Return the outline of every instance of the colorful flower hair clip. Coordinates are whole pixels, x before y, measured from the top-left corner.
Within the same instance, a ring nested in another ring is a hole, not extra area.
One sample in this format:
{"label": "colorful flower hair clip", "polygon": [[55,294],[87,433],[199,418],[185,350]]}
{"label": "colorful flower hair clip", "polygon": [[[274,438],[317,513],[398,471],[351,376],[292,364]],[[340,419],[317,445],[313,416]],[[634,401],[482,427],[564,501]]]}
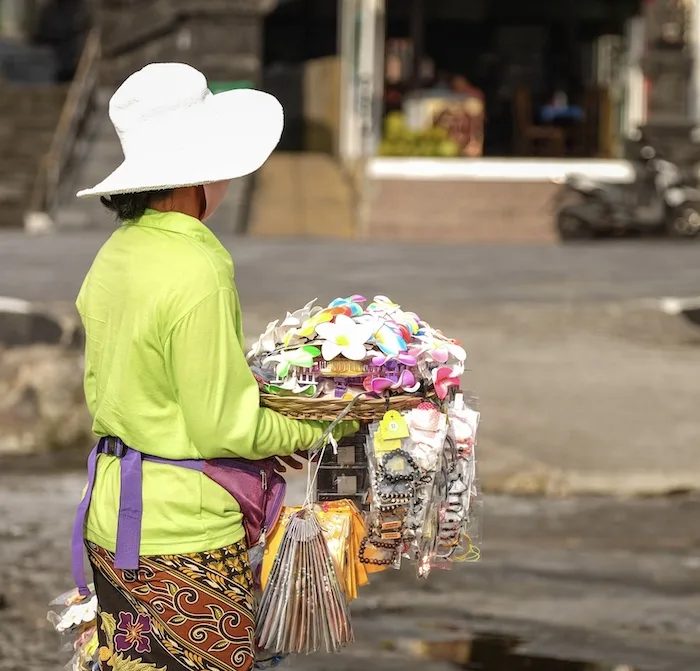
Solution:
{"label": "colorful flower hair clip", "polygon": [[455,387],[459,388],[460,384],[460,378],[455,375],[452,368],[444,366],[436,367],[432,372],[433,384],[437,395],[440,400],[444,400],[448,396],[450,387]]}
{"label": "colorful flower hair clip", "polygon": [[253,346],[247,356],[248,359],[251,359],[261,355],[261,354],[274,352],[277,347],[276,331],[279,321],[277,320],[268,324],[265,330]]}
{"label": "colorful flower hair clip", "polygon": [[287,327],[299,327],[307,320],[322,310],[321,306],[315,306],[316,298],[308,303],[302,308],[292,313],[287,312],[287,315],[284,321],[282,322],[282,326]]}
{"label": "colorful flower hair clip", "polygon": [[304,321],[298,329],[298,335],[305,338],[313,338],[316,332],[317,326],[321,324],[330,322],[337,316],[327,309],[316,313]]}
{"label": "colorful flower hair clip", "polygon": [[373,341],[382,352],[388,356],[395,357],[408,350],[408,345],[402,334],[396,330],[388,323],[384,323],[373,333]]}
{"label": "colorful flower hair clip", "polygon": [[381,394],[388,390],[396,391],[401,390],[408,393],[413,393],[420,388],[420,381],[416,380],[415,376],[409,369],[404,369],[395,377],[391,378],[379,376],[374,377],[370,376],[365,379],[363,385],[366,391],[377,394]]}
{"label": "colorful flower hair clip", "polygon": [[370,352],[372,359],[372,365],[379,367],[383,366],[390,361],[396,361],[407,366],[415,366],[417,363],[417,358],[409,352],[400,352],[393,356],[380,352]]}
{"label": "colorful flower hair clip", "polygon": [[322,323],[316,327],[316,332],[324,341],[321,347],[321,354],[327,362],[341,355],[348,359],[358,361],[364,360],[367,356],[367,349],[366,344],[371,337],[375,327],[371,324],[359,324],[349,317],[344,315],[338,315],[334,322]]}
{"label": "colorful flower hair clip", "polygon": [[361,304],[366,302],[366,298],[360,295],[354,295],[347,298],[337,298],[329,304],[329,308],[347,308],[349,311],[349,316],[355,317],[363,314],[364,312],[363,308]]}
{"label": "colorful flower hair clip", "polygon": [[262,362],[264,367],[270,363],[277,363],[276,370],[276,375],[280,378],[285,378],[289,373],[291,367],[312,368],[315,363],[315,358],[321,355],[321,350],[313,346],[308,345],[290,350],[284,350],[276,354],[266,357]]}

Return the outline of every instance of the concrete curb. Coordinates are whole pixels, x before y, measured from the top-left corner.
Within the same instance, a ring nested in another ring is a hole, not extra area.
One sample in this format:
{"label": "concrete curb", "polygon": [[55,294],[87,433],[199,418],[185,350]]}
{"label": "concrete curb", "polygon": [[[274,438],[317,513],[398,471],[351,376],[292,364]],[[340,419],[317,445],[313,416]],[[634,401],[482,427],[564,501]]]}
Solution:
{"label": "concrete curb", "polygon": [[483,491],[488,494],[498,494],[534,496],[545,496],[553,498],[579,496],[615,496],[623,498],[634,498],[662,496],[700,491],[700,473],[684,472],[667,473],[653,472],[636,472],[628,471],[613,473],[605,471],[591,472],[583,472],[548,466],[541,463],[531,463],[516,473],[505,471],[491,464],[500,461],[488,453],[491,446],[485,446],[480,453],[480,480]]}
{"label": "concrete curb", "polygon": [[76,349],[83,346],[84,340],[82,329],[75,315],[71,315],[64,311],[53,308],[10,297],[0,297],[0,347],[10,348],[43,345]]}

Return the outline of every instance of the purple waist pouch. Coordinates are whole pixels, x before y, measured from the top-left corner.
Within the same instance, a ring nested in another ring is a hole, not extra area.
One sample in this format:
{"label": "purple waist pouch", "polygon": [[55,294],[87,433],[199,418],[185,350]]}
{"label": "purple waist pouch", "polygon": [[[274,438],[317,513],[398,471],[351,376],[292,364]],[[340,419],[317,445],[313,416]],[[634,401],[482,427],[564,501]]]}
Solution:
{"label": "purple waist pouch", "polygon": [[170,460],[146,455],[127,447],[119,438],[101,438],[88,457],[88,487],[78,508],[72,534],[72,564],[73,576],[80,593],[86,596],[89,592],[85,576],[84,557],[84,528],[94,486],[97,460],[100,454],[113,455],[121,460],[121,487],[114,568],[122,570],[136,570],[139,565],[139,555],[143,509],[142,486],[142,464],[144,460],[185,468],[201,472],[229,492],[238,502],[243,518],[250,564],[258,585],[266,535],[273,529],[279,519],[286,491],[286,481],[275,469],[276,462],[272,459],[257,461],[229,458],[210,460]]}

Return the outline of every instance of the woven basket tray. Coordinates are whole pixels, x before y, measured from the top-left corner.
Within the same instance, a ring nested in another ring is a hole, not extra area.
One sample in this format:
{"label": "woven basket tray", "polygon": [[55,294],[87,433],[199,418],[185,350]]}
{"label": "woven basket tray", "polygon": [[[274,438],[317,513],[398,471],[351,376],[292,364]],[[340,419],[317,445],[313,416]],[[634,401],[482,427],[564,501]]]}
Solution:
{"label": "woven basket tray", "polygon": [[[291,418],[327,421],[333,421],[348,405],[348,400],[342,399],[317,399],[296,397],[280,396],[261,393],[260,397],[263,405]],[[347,415],[346,419],[369,423],[380,420],[388,410],[404,411],[413,409],[426,400],[424,396],[404,395],[398,395],[390,397],[373,399],[359,399]]]}

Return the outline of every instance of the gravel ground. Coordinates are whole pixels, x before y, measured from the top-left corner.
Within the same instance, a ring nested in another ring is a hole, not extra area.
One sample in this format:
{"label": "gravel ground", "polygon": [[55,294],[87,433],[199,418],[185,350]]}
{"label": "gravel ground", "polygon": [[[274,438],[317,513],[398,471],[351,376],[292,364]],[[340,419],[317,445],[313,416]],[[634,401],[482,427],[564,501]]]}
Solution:
{"label": "gravel ground", "polygon": [[[378,669],[445,669],[444,663],[416,660],[410,653],[416,641],[470,636],[477,632],[504,633],[521,636],[529,653],[633,666],[644,671],[690,671],[700,668],[700,532],[700,498],[676,497],[629,501],[592,498],[557,500],[495,496],[486,498],[484,561],[432,574],[427,582],[418,581],[410,569],[382,574],[355,605],[356,644],[333,660],[333,667],[352,670],[365,668],[369,660]],[[68,541],[74,507],[83,482],[82,473],[49,470],[31,473],[2,468],[0,478],[0,589],[6,601],[0,612],[0,670],[59,671],[66,658],[45,619],[48,600],[70,587]],[[290,669],[327,669],[331,663],[323,656],[294,661]]]}

